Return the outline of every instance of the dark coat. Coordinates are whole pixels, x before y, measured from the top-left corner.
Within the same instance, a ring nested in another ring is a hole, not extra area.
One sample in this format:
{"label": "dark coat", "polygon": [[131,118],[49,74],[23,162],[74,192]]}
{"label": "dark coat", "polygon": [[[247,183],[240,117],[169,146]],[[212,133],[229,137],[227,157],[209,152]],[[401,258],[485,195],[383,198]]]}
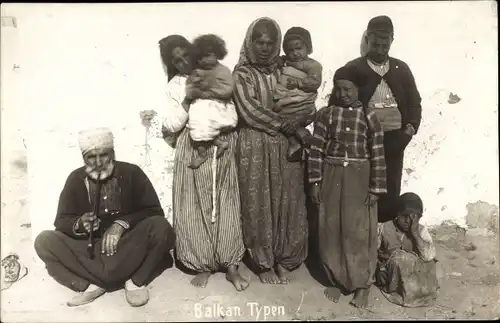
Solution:
{"label": "dark coat", "polygon": [[[147,175],[136,165],[124,162],[116,161],[113,176],[117,177],[121,192],[121,202],[122,208],[118,214],[114,215],[106,215],[106,219],[102,219],[102,224],[100,232],[95,235],[98,236],[104,231],[116,220],[121,220],[125,221],[129,224],[131,229],[142,220],[154,215],[165,216],[158,197]],[[77,239],[85,239],[86,235],[74,235],[73,226],[80,216],[87,212],[92,212],[93,209],[89,201],[87,189],[84,180],[86,176],[85,167],[80,167],[72,172],[68,177],[64,187],[60,195],[57,213],[54,225],[57,230]]]}
{"label": "dark coat", "polygon": [[375,72],[368,64],[366,57],[360,57],[347,63],[345,66],[353,66],[362,76],[367,81],[363,87],[359,90],[359,100],[366,106],[373,95],[382,78],[386,81],[392,92],[398,105],[402,118],[402,125],[411,124],[414,128],[417,132],[421,122],[421,115],[422,111],[421,102],[421,97],[417,88],[414,77],[408,65],[400,59],[389,57],[390,70],[382,77]]}

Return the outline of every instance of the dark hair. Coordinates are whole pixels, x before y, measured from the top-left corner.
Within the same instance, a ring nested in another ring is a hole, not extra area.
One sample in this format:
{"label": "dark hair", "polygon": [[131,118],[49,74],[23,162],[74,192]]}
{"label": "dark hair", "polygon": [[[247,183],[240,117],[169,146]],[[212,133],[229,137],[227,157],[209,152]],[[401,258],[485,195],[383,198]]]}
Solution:
{"label": "dark hair", "polygon": [[255,25],[252,32],[251,39],[253,41],[260,37],[264,34],[266,34],[274,41],[276,41],[278,37],[278,31],[276,25],[271,20],[267,19],[260,19]]}
{"label": "dark hair", "polygon": [[163,62],[167,68],[167,77],[169,81],[176,75],[178,74],[178,71],[172,63],[172,51],[177,47],[183,48],[183,49],[187,50],[188,54],[192,54],[192,44],[184,37],[180,35],[169,35],[159,41],[159,46],[161,58]]}
{"label": "dark hair", "polygon": [[193,41],[193,46],[195,50],[195,61],[197,61],[203,57],[207,56],[211,53],[214,53],[218,60],[222,60],[228,53],[226,47],[225,41],[220,37],[214,34],[206,34],[198,37]]}

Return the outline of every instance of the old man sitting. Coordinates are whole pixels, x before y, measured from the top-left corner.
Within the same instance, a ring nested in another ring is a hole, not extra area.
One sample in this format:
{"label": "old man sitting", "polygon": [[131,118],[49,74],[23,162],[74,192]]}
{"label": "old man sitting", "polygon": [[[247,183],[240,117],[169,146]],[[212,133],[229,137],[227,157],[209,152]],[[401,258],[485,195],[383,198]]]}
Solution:
{"label": "old man sitting", "polygon": [[[175,238],[173,229],[165,217],[157,195],[148,177],[138,166],[128,163],[115,160],[113,135],[108,128],[95,128],[79,132],[79,142],[85,165],[73,171],[69,176],[61,193],[54,225],[56,229],[40,232],[35,241],[35,248],[38,255],[45,263],[49,274],[59,283],[79,293],[66,304],[70,306],[77,306],[91,302],[109,290],[124,287],[126,299],[131,306],[143,306],[149,299],[149,293],[146,285],[150,282],[164,269],[165,260],[170,258],[169,250],[173,248]],[[100,206],[96,216],[96,201]],[[91,233],[93,239],[88,239]]]}

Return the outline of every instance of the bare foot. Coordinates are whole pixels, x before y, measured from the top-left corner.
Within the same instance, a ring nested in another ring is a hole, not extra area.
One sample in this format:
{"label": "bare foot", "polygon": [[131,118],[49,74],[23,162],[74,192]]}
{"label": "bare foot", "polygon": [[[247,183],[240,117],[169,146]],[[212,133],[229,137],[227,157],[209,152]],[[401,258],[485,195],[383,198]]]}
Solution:
{"label": "bare foot", "polygon": [[229,143],[224,141],[225,142],[221,142],[217,147],[217,158],[221,156],[228,148],[229,147]]}
{"label": "bare foot", "polygon": [[280,279],[279,278],[276,274],[273,269],[269,269],[269,270],[263,272],[259,274],[259,277],[262,283],[267,284],[278,284],[280,283]]}
{"label": "bare foot", "polygon": [[211,273],[209,272],[203,272],[198,274],[191,280],[191,284],[196,287],[203,288],[205,288],[207,284],[208,280],[211,275]]}
{"label": "bare foot", "polygon": [[275,271],[279,279],[282,284],[287,284],[292,280],[288,270],[287,270],[282,266],[278,264],[275,268]]}
{"label": "bare foot", "polygon": [[226,279],[232,283],[237,291],[242,291],[246,289],[249,285],[248,281],[243,278],[240,274],[236,266],[230,266],[226,274]]}
{"label": "bare foot", "polygon": [[341,290],[336,287],[329,287],[324,290],[324,294],[326,297],[326,298],[335,303],[336,303],[339,301],[341,294]]}
{"label": "bare foot", "polygon": [[366,289],[357,289],[353,298],[350,303],[353,306],[360,308],[367,308],[368,306],[368,300],[370,291],[370,287]]}
{"label": "bare foot", "polygon": [[200,156],[198,157],[193,159],[188,167],[192,169],[196,169],[200,167],[208,158],[207,156]]}

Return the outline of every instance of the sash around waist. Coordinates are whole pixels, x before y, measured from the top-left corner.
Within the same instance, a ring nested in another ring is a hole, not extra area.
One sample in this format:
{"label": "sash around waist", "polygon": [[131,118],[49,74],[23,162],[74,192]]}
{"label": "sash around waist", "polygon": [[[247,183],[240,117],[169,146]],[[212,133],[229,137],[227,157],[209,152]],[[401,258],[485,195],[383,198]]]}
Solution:
{"label": "sash around waist", "polygon": [[324,162],[331,165],[339,165],[344,166],[344,163],[368,163],[370,162],[368,158],[352,158],[338,157],[334,157],[328,156],[324,158]]}

